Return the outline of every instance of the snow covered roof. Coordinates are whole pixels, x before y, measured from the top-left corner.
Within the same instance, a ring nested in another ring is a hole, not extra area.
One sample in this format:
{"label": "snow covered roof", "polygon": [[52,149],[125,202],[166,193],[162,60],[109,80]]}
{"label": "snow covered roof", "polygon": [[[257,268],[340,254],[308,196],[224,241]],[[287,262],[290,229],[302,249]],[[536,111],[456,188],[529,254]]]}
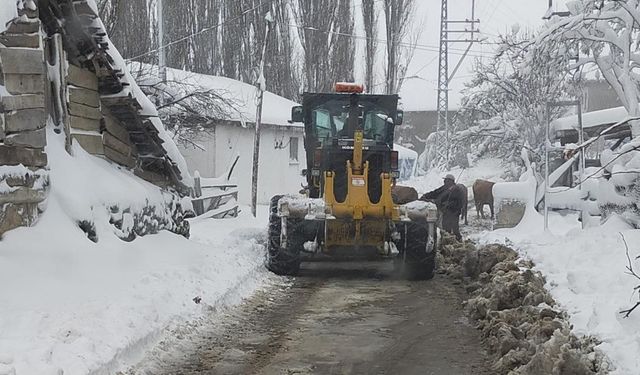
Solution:
{"label": "snow covered roof", "polygon": [[[196,83],[204,88],[219,91],[234,103],[233,108],[229,108],[228,112],[231,117],[226,120],[242,122],[256,122],[257,98],[257,87],[240,81],[229,78],[196,73],[173,69],[167,69],[167,78],[185,82]],[[263,101],[262,123],[271,125],[294,126],[302,127],[302,124],[290,124],[291,108],[300,104],[268,91],[265,91]]]}
{"label": "snow covered roof", "polygon": [[[596,132],[625,119],[628,115],[627,110],[623,107],[617,107],[613,108],[584,113],[582,115],[583,128],[587,134],[592,135]],[[577,132],[578,128],[578,119],[577,115],[573,115],[557,119],[551,122],[550,126],[550,130],[555,136],[555,138],[561,138],[566,136],[569,134]]]}
{"label": "snow covered roof", "polygon": [[[627,111],[623,106],[591,112],[583,113],[582,118],[583,128],[589,128],[599,126],[604,126],[613,124],[622,120],[629,115]],[[563,117],[553,121],[551,124],[551,128],[555,131],[566,130],[573,130],[578,128],[578,118],[576,114],[571,116]]]}
{"label": "snow covered roof", "polygon": [[[256,86],[226,77],[203,74],[172,68],[166,68],[166,90],[179,97],[184,97],[193,90],[214,91],[222,100],[216,102],[216,106],[211,107],[211,113],[199,113],[203,115],[226,121],[245,123],[256,123],[257,97],[258,92]],[[265,91],[263,101],[262,123],[266,125],[302,127],[302,124],[290,123],[291,108],[300,104],[268,91]],[[131,61],[129,65],[134,73],[138,70],[140,75],[139,79],[144,84],[153,85],[158,83],[159,79],[158,66]],[[225,118],[215,118],[221,115]]]}

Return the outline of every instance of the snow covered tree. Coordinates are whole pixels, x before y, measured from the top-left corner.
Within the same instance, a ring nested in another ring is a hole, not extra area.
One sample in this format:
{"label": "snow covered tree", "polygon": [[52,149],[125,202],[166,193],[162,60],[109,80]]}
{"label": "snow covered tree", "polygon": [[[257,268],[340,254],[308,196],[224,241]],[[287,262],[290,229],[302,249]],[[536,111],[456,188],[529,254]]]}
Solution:
{"label": "snow covered tree", "polygon": [[[515,27],[512,33],[499,38],[499,46],[494,57],[485,63],[476,60],[473,78],[466,86],[457,123],[462,128],[452,136],[452,146],[453,154],[464,160],[467,154],[473,159],[485,156],[499,157],[514,166],[520,163],[520,153],[523,146],[537,148],[543,144],[547,122],[546,115],[546,102],[571,98],[577,96],[577,80],[567,68],[569,62],[564,45],[557,43],[534,44],[532,34]],[[558,116],[563,109],[557,108],[551,114],[552,119]],[[512,177],[518,177],[517,167]]]}
{"label": "snow covered tree", "polygon": [[[577,60],[571,68],[596,68],[614,90],[631,118],[640,117],[640,0],[581,0],[568,2],[567,6],[570,12],[569,17],[551,19],[546,29],[537,39],[537,45],[560,43],[568,45],[580,45],[576,50]],[[640,120],[629,120],[632,141],[615,150],[605,150],[600,157],[607,181],[602,181],[602,190],[610,189],[610,194],[601,194],[598,200],[604,216],[614,211],[621,214],[637,227],[640,226],[640,172]]]}
{"label": "snow covered tree", "polygon": [[[631,116],[640,116],[640,110],[640,4],[639,0],[597,0],[570,1],[567,5],[571,13],[571,17],[551,19],[547,29],[538,38],[538,44],[561,43],[574,44],[579,43],[579,49],[580,55],[578,61],[573,64],[572,68],[595,66],[614,90]],[[632,121],[631,126],[633,137],[640,137],[640,121]]]}

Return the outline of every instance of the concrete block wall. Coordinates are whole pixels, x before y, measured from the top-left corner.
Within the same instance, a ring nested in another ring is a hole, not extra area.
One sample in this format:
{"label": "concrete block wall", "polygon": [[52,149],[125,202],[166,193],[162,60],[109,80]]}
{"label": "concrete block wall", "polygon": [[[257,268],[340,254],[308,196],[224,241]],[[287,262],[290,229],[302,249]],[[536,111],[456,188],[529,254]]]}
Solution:
{"label": "concrete block wall", "polygon": [[32,225],[38,217],[40,203],[45,199],[48,180],[46,169],[48,161],[45,151],[46,141],[45,81],[46,77],[43,49],[40,34],[41,26],[36,5],[32,2],[27,6],[22,6],[19,10],[19,17],[10,22],[6,31],[0,34],[0,85],[5,86],[0,92],[0,236],[9,230],[22,226]]}
{"label": "concrete block wall", "polygon": [[524,216],[526,208],[526,202],[515,199],[507,199],[495,202],[495,208],[496,212],[495,216],[495,220],[493,224],[493,229],[508,228],[512,228],[518,225]]}

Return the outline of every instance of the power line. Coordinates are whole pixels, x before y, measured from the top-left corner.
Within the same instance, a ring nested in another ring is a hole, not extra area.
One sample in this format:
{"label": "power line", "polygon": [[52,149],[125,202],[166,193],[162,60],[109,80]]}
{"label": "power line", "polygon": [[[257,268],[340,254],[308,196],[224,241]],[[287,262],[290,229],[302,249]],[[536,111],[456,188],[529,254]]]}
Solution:
{"label": "power line", "polygon": [[203,33],[216,29],[226,24],[237,20],[244,17],[246,14],[251,12],[261,7],[266,4],[271,5],[273,0],[269,0],[266,2],[261,2],[256,6],[252,8],[248,9],[244,11],[238,16],[233,18],[212,26],[203,28],[199,31],[183,37],[168,43],[160,46],[158,48],[150,50],[144,53],[127,59],[127,61],[133,60],[142,57],[155,53],[161,50],[184,41],[192,38]]}
{"label": "power line", "polygon": [[[293,24],[289,24],[288,26],[293,28],[304,29],[332,35],[337,35],[354,39],[363,40],[371,40],[376,41],[381,43],[385,43],[388,41],[385,39],[373,38],[360,35],[343,33],[335,31],[327,31],[319,29],[314,27],[306,26],[301,26]],[[414,48],[417,50],[432,52],[439,52],[439,47],[437,46],[421,44],[417,44],[405,42],[399,42],[398,45],[404,46],[410,48]],[[450,53],[456,55],[463,55],[465,50],[461,49],[450,48],[450,50],[457,51],[461,51],[458,53]],[[487,57],[485,56],[470,54],[470,56],[479,57]],[[493,44],[491,43],[484,43],[487,44]]]}

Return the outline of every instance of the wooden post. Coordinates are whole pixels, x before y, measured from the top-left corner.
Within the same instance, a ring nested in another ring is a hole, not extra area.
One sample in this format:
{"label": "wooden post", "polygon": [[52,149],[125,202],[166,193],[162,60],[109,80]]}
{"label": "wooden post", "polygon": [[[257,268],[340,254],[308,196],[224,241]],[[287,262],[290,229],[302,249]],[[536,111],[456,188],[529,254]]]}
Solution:
{"label": "wooden post", "polygon": [[[194,174],[194,192],[195,198],[200,198],[202,195],[201,177],[198,171],[197,170]],[[204,212],[204,202],[201,200],[194,200],[193,203],[193,208],[197,215],[202,215]]]}
{"label": "wooden post", "polygon": [[253,160],[252,181],[252,192],[251,207],[253,216],[256,217],[257,213],[257,199],[258,181],[259,159],[260,137],[261,118],[262,116],[263,98],[266,84],[264,76],[264,69],[267,45],[269,34],[271,28],[270,25],[273,20],[269,12],[264,20],[266,20],[266,30],[263,45],[259,72],[258,87],[258,100],[256,114]]}
{"label": "wooden post", "polygon": [[51,49],[53,61],[48,62],[57,68],[57,76],[49,84],[54,87],[58,85],[57,90],[52,90],[51,104],[54,115],[54,121],[57,132],[62,132],[65,137],[65,150],[71,155],[71,149],[72,141],[70,129],[70,121],[67,104],[68,92],[67,83],[66,79],[67,75],[67,70],[66,53],[63,47],[62,35],[58,33],[52,36],[49,40],[49,49]]}

